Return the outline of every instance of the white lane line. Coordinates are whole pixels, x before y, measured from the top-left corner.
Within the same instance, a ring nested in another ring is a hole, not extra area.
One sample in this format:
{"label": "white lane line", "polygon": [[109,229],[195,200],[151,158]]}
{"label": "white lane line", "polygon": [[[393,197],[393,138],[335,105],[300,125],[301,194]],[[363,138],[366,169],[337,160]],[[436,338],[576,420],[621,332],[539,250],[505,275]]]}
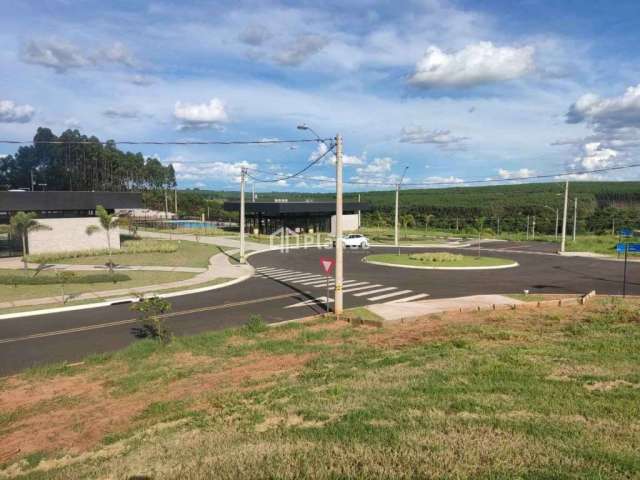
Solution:
{"label": "white lane line", "polygon": [[413,291],[411,290],[405,290],[401,291],[398,291],[373,297],[366,298],[368,299],[366,300],[373,301],[381,300],[383,299],[410,293]]}
{"label": "white lane line", "polygon": [[364,296],[376,293],[392,290],[397,290],[397,287],[384,287],[386,288],[381,288],[373,290],[362,292],[360,292],[353,295],[359,297]]}
{"label": "white lane line", "polygon": [[[343,290],[343,293],[347,293],[360,290],[373,288],[383,286],[379,284],[367,284],[369,285],[359,287],[351,288]],[[365,282],[363,283],[367,283],[369,282]]]}
{"label": "white lane line", "polygon": [[387,302],[386,303],[390,304],[395,303],[408,302],[417,300],[428,297],[429,295],[430,294],[423,293],[422,294],[418,294],[413,296],[397,299]]}

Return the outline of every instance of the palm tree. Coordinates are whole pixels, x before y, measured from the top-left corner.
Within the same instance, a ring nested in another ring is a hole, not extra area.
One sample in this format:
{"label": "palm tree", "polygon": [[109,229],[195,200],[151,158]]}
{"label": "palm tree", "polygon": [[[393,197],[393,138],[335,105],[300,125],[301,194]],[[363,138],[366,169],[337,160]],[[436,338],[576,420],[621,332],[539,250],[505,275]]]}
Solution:
{"label": "palm tree", "polygon": [[401,216],[400,221],[404,229],[405,234],[405,238],[407,238],[407,227],[415,225],[415,219],[413,215],[411,214],[405,214]]}
{"label": "palm tree", "polygon": [[425,234],[427,233],[428,229],[429,223],[435,216],[432,214],[426,214],[424,215],[425,225]]}
{"label": "palm tree", "polygon": [[107,246],[109,259],[108,264],[110,273],[113,274],[112,250],[111,247],[111,230],[118,228],[119,218],[116,214],[109,214],[103,206],[99,205],[96,208],[96,212],[99,219],[100,226],[95,225],[91,225],[86,228],[87,235],[91,235],[100,230],[100,227],[105,231],[107,240]]}
{"label": "palm tree", "polygon": [[10,222],[11,229],[16,235],[20,236],[22,243],[24,271],[27,272],[27,240],[29,232],[40,230],[51,230],[49,226],[42,224],[36,220],[37,216],[36,212],[29,212],[27,213],[20,211],[11,217]]}

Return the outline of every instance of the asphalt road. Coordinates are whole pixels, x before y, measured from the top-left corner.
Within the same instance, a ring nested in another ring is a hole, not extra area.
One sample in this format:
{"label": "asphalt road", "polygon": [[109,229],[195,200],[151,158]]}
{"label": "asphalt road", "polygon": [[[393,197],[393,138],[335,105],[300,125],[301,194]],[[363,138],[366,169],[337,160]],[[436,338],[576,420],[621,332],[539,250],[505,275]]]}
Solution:
{"label": "asphalt road", "polygon": [[[405,298],[442,298],[480,294],[522,292],[525,288],[534,293],[585,293],[592,290],[605,294],[621,294],[623,263],[576,257],[561,257],[552,253],[557,246],[551,244],[498,242],[483,245],[482,255],[514,259],[519,263],[518,267],[500,270],[470,271],[435,271],[404,269],[364,264],[361,259],[370,252],[394,251],[394,248],[376,248],[368,251],[350,250],[345,251],[345,308]],[[312,300],[325,295],[326,289],[323,279],[314,275],[321,275],[320,257],[334,256],[332,250],[313,249],[263,253],[251,257],[250,261],[260,273],[247,281],[223,289],[171,298],[173,310],[166,324],[179,336],[245,324],[251,314],[260,314],[267,322],[276,322],[324,312],[324,306]],[[0,375],[6,375],[37,364],[59,361],[77,361],[89,354],[113,351],[136,341],[137,316],[130,309],[130,304],[5,320],[0,320]],[[627,293],[640,295],[640,263],[629,263]],[[475,253],[478,248],[467,248],[467,253]],[[417,252],[428,249],[410,249]]]}

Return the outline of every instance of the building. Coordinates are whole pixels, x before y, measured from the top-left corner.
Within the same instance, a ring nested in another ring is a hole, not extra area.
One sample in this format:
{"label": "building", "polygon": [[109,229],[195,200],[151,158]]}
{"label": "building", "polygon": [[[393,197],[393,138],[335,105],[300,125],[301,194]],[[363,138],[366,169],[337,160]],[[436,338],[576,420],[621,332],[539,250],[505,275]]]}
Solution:
{"label": "building", "polygon": [[[21,255],[20,240],[11,237],[10,233],[6,231],[12,215],[19,211],[37,213],[39,223],[46,225],[49,229],[32,231],[28,234],[27,245],[28,253],[35,254],[96,249],[105,249],[107,245],[106,234],[96,233],[88,236],[86,230],[89,225],[99,225],[95,211],[97,205],[101,205],[111,213],[117,210],[128,210],[142,207],[141,193],[115,192],[29,191],[0,191],[0,233],[0,249],[0,256]],[[113,231],[110,238],[112,248],[118,249],[120,245],[119,232]]]}
{"label": "building", "polygon": [[[335,235],[336,202],[297,202],[280,201],[276,202],[245,202],[245,221],[248,233],[257,230],[262,234],[271,234],[283,228],[300,233],[317,232],[330,232]],[[369,210],[370,206],[364,203],[354,202],[343,203],[343,231],[350,231],[357,230],[360,226],[360,212]],[[240,202],[225,202],[223,208],[228,211],[240,211]]]}

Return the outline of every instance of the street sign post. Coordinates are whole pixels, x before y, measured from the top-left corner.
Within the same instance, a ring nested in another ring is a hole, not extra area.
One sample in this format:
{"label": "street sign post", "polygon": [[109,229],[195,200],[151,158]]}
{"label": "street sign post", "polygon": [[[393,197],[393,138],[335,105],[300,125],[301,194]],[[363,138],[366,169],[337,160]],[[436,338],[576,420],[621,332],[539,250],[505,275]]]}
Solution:
{"label": "street sign post", "polygon": [[[625,297],[626,295],[626,285],[627,271],[628,257],[628,253],[640,253],[640,243],[617,243],[616,248],[617,254],[624,253],[624,260],[623,281],[623,285],[622,296]],[[621,234],[622,236],[622,229]]]}
{"label": "street sign post", "polygon": [[329,281],[331,272],[335,265],[335,260],[331,258],[321,257],[320,259],[320,263],[325,273],[326,279],[326,311],[329,312]]}
{"label": "street sign post", "polygon": [[626,238],[634,236],[633,235],[633,230],[629,228],[623,228],[619,230],[619,233],[621,237],[626,237]]}

